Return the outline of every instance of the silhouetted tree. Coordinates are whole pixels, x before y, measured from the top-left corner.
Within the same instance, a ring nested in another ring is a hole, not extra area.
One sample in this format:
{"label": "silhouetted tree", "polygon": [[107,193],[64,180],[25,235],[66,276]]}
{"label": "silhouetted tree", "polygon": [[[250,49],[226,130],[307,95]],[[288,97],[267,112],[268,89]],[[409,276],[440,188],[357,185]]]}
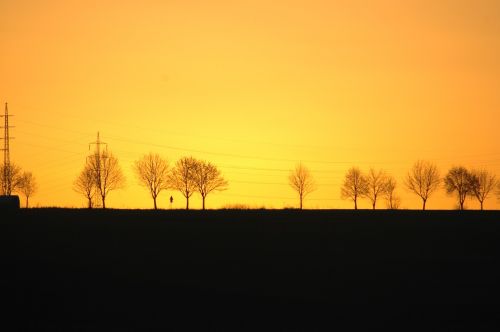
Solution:
{"label": "silhouetted tree", "polygon": [[423,203],[423,210],[425,210],[427,201],[431,194],[435,192],[439,188],[441,181],[438,169],[435,165],[429,162],[425,161],[417,161],[407,175],[405,180],[405,184],[408,189],[413,192],[421,198]]}
{"label": "silhouetted tree", "polygon": [[361,196],[367,195],[368,189],[368,184],[366,179],[361,172],[357,167],[353,167],[347,171],[343,184],[341,188],[341,199],[351,199],[354,203],[354,207],[357,211],[357,199]]}
{"label": "silhouetted tree", "polygon": [[295,170],[291,171],[289,175],[289,183],[292,188],[299,194],[299,206],[301,210],[303,207],[303,199],[310,193],[316,189],[314,181],[311,174],[308,169],[308,168],[300,163],[296,165]]}
{"label": "silhouetted tree", "polygon": [[119,165],[118,160],[111,152],[106,151],[98,153],[96,152],[89,157],[87,162],[92,172],[95,186],[99,195],[100,195],[102,203],[102,208],[105,209],[106,205],[105,201],[110,191],[122,188],[125,184],[125,178]]}
{"label": "silhouetted tree", "polygon": [[388,176],[386,181],[385,186],[383,193],[383,195],[385,198],[387,202],[387,207],[390,209],[398,209],[400,205],[400,198],[396,195],[395,190],[397,186],[397,183],[393,176]]}
{"label": "silhouetted tree", "polygon": [[457,194],[459,210],[464,210],[464,203],[467,196],[471,193],[473,185],[473,179],[471,174],[466,168],[462,167],[453,167],[449,171],[444,179],[445,188],[448,194],[452,195],[455,191]]}
{"label": "silhouetted tree", "polygon": [[495,186],[497,183],[496,176],[486,170],[473,170],[471,173],[472,178],[471,180],[472,182],[471,195],[477,198],[480,203],[480,209],[483,210],[483,204],[489,195],[492,190],[494,190]]}
{"label": "silhouetted tree", "polygon": [[21,168],[15,164],[11,163],[9,166],[3,165],[1,167],[0,181],[2,189],[2,195],[6,195],[9,196],[19,188],[20,181],[21,177]]}
{"label": "silhouetted tree", "polygon": [[367,187],[366,193],[362,195],[367,198],[371,201],[373,210],[375,209],[377,200],[379,196],[383,195],[386,188],[387,181],[387,177],[386,173],[382,170],[377,171],[371,168],[368,173],[366,177]]}
{"label": "silhouetted tree", "polygon": [[76,179],[73,185],[73,189],[77,192],[85,196],[88,201],[88,208],[90,209],[94,206],[93,201],[94,203],[94,198],[96,191],[95,181],[94,177],[93,172],[89,164],[87,163],[79,175]]}
{"label": "silhouetted tree", "polygon": [[202,209],[205,210],[205,204],[206,196],[210,193],[214,191],[222,191],[227,189],[228,183],[223,177],[217,167],[210,163],[205,161],[197,160],[194,168],[193,175],[193,179],[197,190],[200,194],[202,198]]}
{"label": "silhouetted tree", "polygon": [[194,179],[194,175],[197,165],[197,160],[192,157],[184,157],[177,161],[174,168],[169,176],[169,185],[173,188],[181,192],[181,193],[186,199],[186,210],[190,209],[189,208],[189,199],[196,190],[197,189],[195,180]]}
{"label": "silhouetted tree", "polygon": [[157,208],[157,197],[161,191],[168,188],[168,162],[160,157],[158,154],[149,153],[148,155],[144,155],[141,159],[136,161],[134,167],[134,171],[139,179],[139,183],[148,189],[153,199],[155,211]]}
{"label": "silhouetted tree", "polygon": [[26,200],[26,208],[30,207],[29,206],[29,199],[37,190],[37,184],[33,175],[31,172],[24,172],[21,176],[19,182],[18,190],[25,196]]}

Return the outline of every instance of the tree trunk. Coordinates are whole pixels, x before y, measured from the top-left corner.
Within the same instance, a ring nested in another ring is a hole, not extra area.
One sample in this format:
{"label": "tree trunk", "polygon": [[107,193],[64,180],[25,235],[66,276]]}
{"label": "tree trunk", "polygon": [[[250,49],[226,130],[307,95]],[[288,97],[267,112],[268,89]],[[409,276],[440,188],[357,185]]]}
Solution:
{"label": "tree trunk", "polygon": [[300,200],[300,210],[304,209],[303,208],[303,199],[302,195],[299,196]]}
{"label": "tree trunk", "polygon": [[186,197],[186,210],[189,210],[189,197]]}
{"label": "tree trunk", "polygon": [[355,206],[355,210],[357,210],[357,198],[355,198],[354,201]]}
{"label": "tree trunk", "polygon": [[205,196],[202,196],[202,210],[205,210]]}
{"label": "tree trunk", "polygon": [[29,204],[29,198],[30,197],[26,196],[26,208],[28,208]]}
{"label": "tree trunk", "polygon": [[157,210],[157,204],[156,197],[153,197],[154,203],[154,210]]}
{"label": "tree trunk", "polygon": [[102,196],[102,208],[105,209],[106,208],[105,201],[105,196]]}
{"label": "tree trunk", "polygon": [[423,199],[423,209],[425,212],[426,208],[426,201],[427,200]]}
{"label": "tree trunk", "polygon": [[375,200],[372,204],[372,209],[375,210],[376,208],[376,202]]}
{"label": "tree trunk", "polygon": [[480,210],[483,211],[483,201],[480,201]]}

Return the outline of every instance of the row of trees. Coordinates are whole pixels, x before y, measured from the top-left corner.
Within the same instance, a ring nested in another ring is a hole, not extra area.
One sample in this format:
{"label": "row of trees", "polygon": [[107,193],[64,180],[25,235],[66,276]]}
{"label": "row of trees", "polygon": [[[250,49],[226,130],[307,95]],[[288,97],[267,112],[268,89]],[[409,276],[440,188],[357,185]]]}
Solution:
{"label": "row of trees", "polygon": [[[226,190],[229,185],[216,166],[208,162],[190,157],[184,157],[177,161],[173,168],[169,167],[168,161],[157,154],[149,153],[134,163],[134,171],[141,185],[147,189],[153,200],[154,209],[157,209],[157,198],[161,191],[168,189],[178,190],[186,199],[186,209],[189,209],[189,198],[198,191],[202,199],[202,208],[205,209],[206,196],[212,192]],[[485,201],[495,189],[500,200],[500,184],[495,175],[485,170],[469,170],[462,166],[451,168],[443,179],[441,178],[437,166],[427,161],[417,161],[405,177],[404,184],[407,189],[421,198],[424,211],[429,197],[444,184],[444,188],[449,195],[456,195],[458,209],[463,210],[467,198],[477,199],[483,211]],[[107,195],[113,190],[121,188],[125,185],[125,179],[116,157],[106,150],[102,152],[98,150],[87,158],[85,165],[74,183],[74,189],[86,197],[88,208],[97,207],[105,208]],[[341,198],[353,200],[354,210],[358,208],[358,199],[363,198],[369,199],[374,210],[379,199],[386,199],[388,209],[398,209],[401,201],[396,192],[397,184],[396,179],[382,170],[371,169],[365,175],[358,167],[352,167],[346,173],[341,188]],[[38,188],[35,178],[31,172],[22,171],[20,167],[14,164],[1,166],[0,181],[3,195],[10,195],[16,191],[25,197],[26,207],[29,207],[29,200],[36,192]],[[299,206],[302,210],[305,197],[317,188],[309,169],[300,162],[288,177],[289,185],[299,194]]]}
{"label": "row of trees", "polygon": [[456,194],[458,199],[458,206],[462,211],[464,208],[464,203],[467,197],[476,198],[480,204],[481,211],[483,209],[484,200],[485,201],[497,185],[498,189],[497,193],[500,198],[500,183],[494,174],[492,174],[485,170],[474,170],[470,171],[463,167],[452,167],[444,179],[445,188],[448,194]]}
{"label": "row of trees", "polygon": [[390,209],[397,209],[400,204],[400,198],[395,194],[396,186],[396,181],[392,176],[388,175],[385,171],[381,170],[370,169],[367,175],[364,175],[358,168],[354,167],[348,170],[341,188],[341,199],[351,199],[354,203],[354,208],[357,209],[357,200],[362,197],[369,199],[374,210],[377,203],[380,198],[385,198]]}
{"label": "row of trees", "polygon": [[217,167],[209,162],[191,157],[184,157],[177,161],[174,167],[170,171],[167,160],[163,159],[157,154],[150,153],[135,162],[134,169],[141,185],[147,188],[150,193],[154,203],[154,208],[157,208],[156,198],[163,189],[174,189],[179,191],[186,199],[186,209],[189,209],[189,199],[195,192],[199,193],[202,199],[202,209],[205,210],[205,202],[208,195],[215,191],[222,191],[227,189],[228,183],[224,178]]}
{"label": "row of trees", "polygon": [[[449,195],[456,195],[459,209],[463,210],[466,197],[477,199],[482,211],[485,201],[496,188],[496,195],[500,200],[500,184],[495,175],[485,170],[469,170],[461,166],[451,168],[443,179],[436,165],[427,161],[417,161],[406,175],[404,182],[406,189],[420,197],[422,201],[422,209],[425,210],[427,202],[430,196],[443,186]],[[382,198],[386,200],[388,209],[398,209],[401,201],[396,192],[397,180],[383,170],[376,170],[372,168],[365,175],[358,167],[352,167],[346,173],[341,188],[341,198],[352,200],[354,204],[354,209],[358,208],[358,199],[363,198],[369,199],[374,210],[378,201]],[[289,175],[289,183],[299,196],[299,205],[302,210],[304,197],[316,188],[311,174],[307,168],[300,163]]]}
{"label": "row of trees", "polygon": [[[426,210],[426,204],[430,196],[443,186],[446,191],[449,195],[456,195],[458,202],[458,208],[463,211],[465,201],[467,197],[477,199],[480,204],[481,211],[483,210],[484,202],[497,186],[497,194],[500,198],[500,182],[497,181],[495,175],[485,170],[468,170],[462,166],[451,168],[443,179],[441,178],[440,173],[436,165],[427,161],[417,161],[407,174],[404,180],[404,184],[407,189],[421,198],[422,202],[422,209]],[[356,202],[358,197],[365,197],[371,199],[373,210],[375,206],[379,194],[387,199],[389,208],[398,208],[400,199],[395,195],[396,183],[395,179],[388,175],[382,170],[377,171],[370,169],[369,174],[365,176],[356,168],[351,168],[346,175],[341,190],[341,198],[351,198],[355,204],[355,209],[358,207]]]}
{"label": "row of trees", "polygon": [[[364,197],[370,199],[374,210],[377,202],[382,196],[387,200],[389,208],[394,209],[398,208],[400,203],[400,199],[395,193],[396,185],[396,181],[393,177],[388,175],[382,170],[377,171],[370,169],[369,173],[365,176],[358,168],[354,167],[347,171],[341,191],[341,197],[344,199],[351,199],[354,203],[354,208],[357,209],[357,203],[359,198]],[[303,201],[305,197],[316,189],[315,183],[309,170],[300,162],[294,170],[289,173],[289,185],[299,194],[299,208],[303,209]]]}
{"label": "row of trees", "polygon": [[27,171],[22,171],[21,167],[15,164],[11,164],[7,165],[2,165],[1,170],[0,178],[0,182],[2,190],[2,195],[6,196],[10,196],[14,193],[22,194],[25,198],[25,205],[27,209],[29,206],[29,198],[33,196],[36,192],[38,188],[36,180],[32,173]]}
{"label": "row of trees", "polygon": [[[451,168],[443,179],[441,177],[439,171],[436,165],[427,161],[417,161],[405,177],[404,184],[407,189],[418,196],[422,199],[422,208],[424,211],[429,197],[443,186],[449,195],[456,195],[458,200],[458,208],[463,211],[465,201],[467,197],[473,198],[477,199],[483,211],[484,202],[497,186],[497,194],[500,198],[500,182],[497,181],[495,175],[485,170],[468,170],[463,166]],[[354,167],[347,171],[341,190],[341,197],[345,199],[350,197],[354,202],[354,209],[358,208],[356,202],[358,197],[365,197],[371,199],[373,210],[380,194],[387,199],[389,208],[398,208],[400,200],[394,193],[396,188],[396,183],[395,179],[388,175],[382,170],[376,171],[372,168],[365,177],[358,168]]]}
{"label": "row of trees", "polygon": [[[186,199],[186,209],[189,209],[189,198],[198,191],[202,199],[202,208],[205,209],[205,202],[208,195],[213,192],[227,189],[228,183],[221,174],[218,168],[209,162],[191,157],[184,157],[177,161],[173,168],[169,167],[168,161],[157,154],[149,153],[134,163],[134,171],[140,184],[147,189],[153,200],[154,209],[157,209],[157,197],[164,190],[171,189],[178,190]],[[88,209],[97,206],[106,208],[106,198],[110,191],[124,187],[125,179],[117,160],[109,151],[97,151],[87,158],[86,164],[74,183],[74,189],[86,197]]]}

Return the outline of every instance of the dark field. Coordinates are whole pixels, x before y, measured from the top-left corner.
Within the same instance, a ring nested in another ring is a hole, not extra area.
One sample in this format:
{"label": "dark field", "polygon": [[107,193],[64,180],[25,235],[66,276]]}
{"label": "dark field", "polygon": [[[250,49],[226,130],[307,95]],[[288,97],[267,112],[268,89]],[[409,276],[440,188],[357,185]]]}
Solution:
{"label": "dark field", "polygon": [[15,323],[19,329],[40,328],[65,331],[174,329],[215,330],[305,330],[353,330],[359,327],[429,331],[456,330],[498,330],[500,313],[500,213],[489,211],[289,211],[155,211],[32,209],[0,216],[2,302],[8,306],[1,324]]}

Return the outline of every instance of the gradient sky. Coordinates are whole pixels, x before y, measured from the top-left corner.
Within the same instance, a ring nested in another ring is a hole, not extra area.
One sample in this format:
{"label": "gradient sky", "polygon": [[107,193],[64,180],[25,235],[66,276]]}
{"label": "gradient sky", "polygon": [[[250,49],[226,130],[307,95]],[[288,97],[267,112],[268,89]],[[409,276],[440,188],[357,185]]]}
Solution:
{"label": "gradient sky", "polygon": [[[72,191],[72,183],[83,166],[97,132],[117,156],[127,178],[127,188],[111,193],[106,205],[117,208],[150,208],[153,203],[146,190],[138,186],[131,164],[144,153],[157,152],[173,163],[180,157],[191,155],[217,164],[229,182],[230,190],[207,196],[207,207],[215,208],[234,203],[279,208],[297,205],[296,195],[287,184],[288,173],[299,160],[310,168],[319,188],[305,200],[305,208],[352,208],[352,202],[340,200],[340,185],[346,170],[351,166],[383,168],[397,178],[403,208],[420,208],[420,201],[402,187],[403,176],[418,158],[435,162],[443,174],[453,165],[485,168],[500,175],[500,2],[495,0],[341,1],[292,0],[212,1],[78,1],[74,0],[54,1],[17,0],[0,2],[0,103],[8,102],[12,124],[11,160],[35,174],[40,190],[30,201],[33,205],[85,207],[84,197]],[[442,190],[430,198],[427,208],[454,208],[455,202]],[[170,190],[159,195],[159,207],[168,208],[167,198],[174,195],[174,207],[184,207],[182,194]],[[485,208],[500,208],[500,204],[493,196],[486,203]],[[202,206],[197,195],[190,206]],[[361,201],[360,208],[370,208],[368,200]],[[477,202],[468,201],[469,208],[478,208]]]}

